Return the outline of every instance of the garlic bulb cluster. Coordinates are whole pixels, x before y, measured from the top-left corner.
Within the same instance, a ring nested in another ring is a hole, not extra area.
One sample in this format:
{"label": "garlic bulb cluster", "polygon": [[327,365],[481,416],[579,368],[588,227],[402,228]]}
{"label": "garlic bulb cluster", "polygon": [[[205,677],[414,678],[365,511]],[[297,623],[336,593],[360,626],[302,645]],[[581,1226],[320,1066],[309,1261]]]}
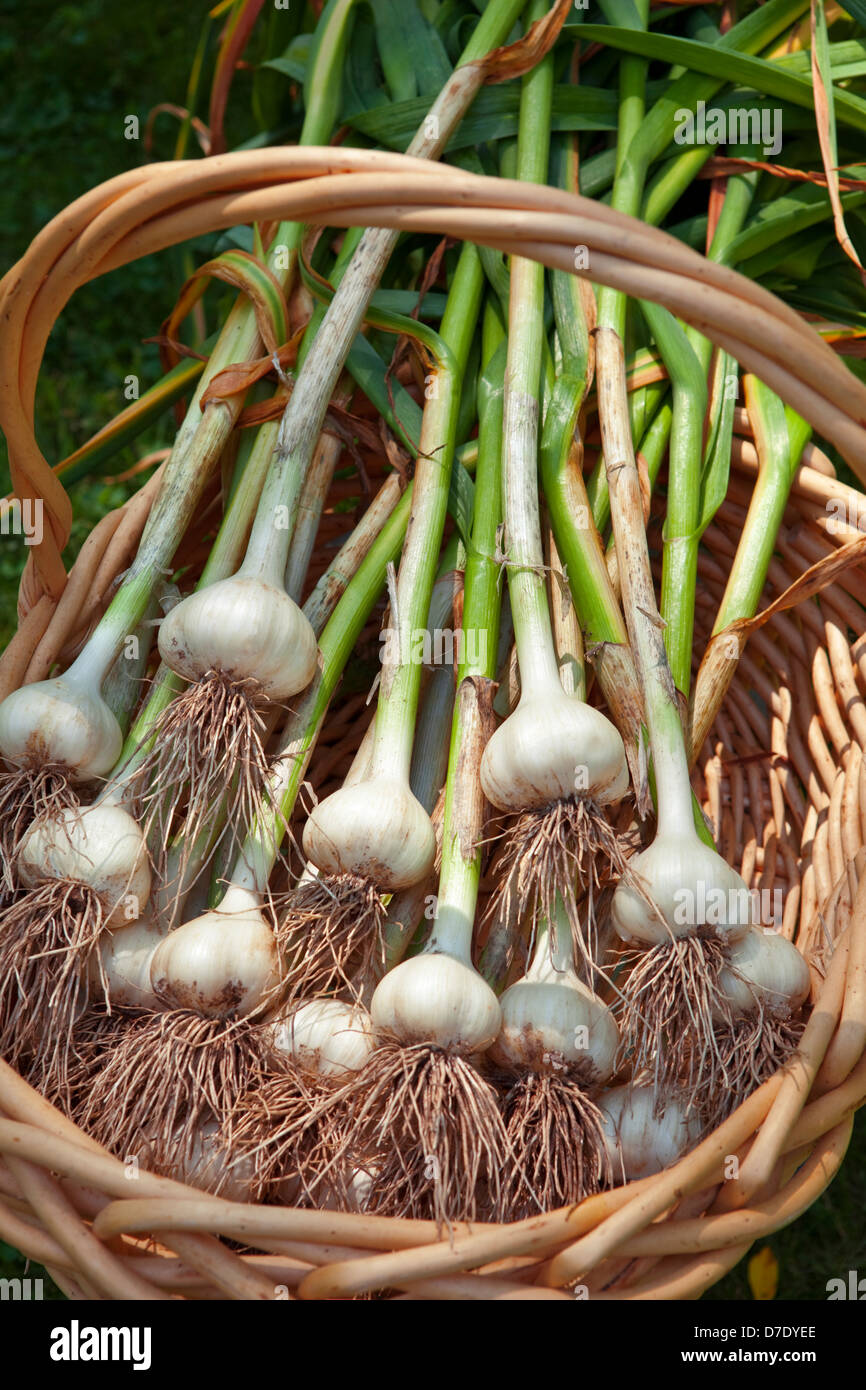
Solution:
{"label": "garlic bulb cluster", "polygon": [[106,925],[112,928],[123,926],[137,919],[149,898],[151,886],[151,869],[144,835],[140,826],[119,804],[106,800],[85,808],[67,808],[49,818],[43,817],[34,822],[24,836],[18,854],[18,872],[24,887],[34,888],[47,880],[70,880],[87,884],[98,894],[106,915]]}
{"label": "garlic bulb cluster", "polygon": [[753,909],[751,895],[743,879],[720,855],[703,843],[691,826],[674,835],[659,832],[651,845],[631,860],[628,873],[618,884],[612,901],[611,918],[620,936],[626,943],[652,947],[707,927],[728,944],[740,940],[749,929]]}
{"label": "garlic bulb cluster", "polygon": [[322,1077],[340,1077],[351,1071],[360,1071],[375,1048],[375,1037],[371,1017],[363,1007],[331,999],[316,999],[303,1005],[286,1018],[276,1021],[271,1029],[275,1048],[295,1061],[302,1069]]}
{"label": "garlic bulb cluster", "polygon": [[398,778],[380,776],[342,787],[317,805],[307,820],[303,834],[303,848],[308,859],[324,874],[349,873],[368,880],[383,892],[391,892],[414,885],[429,874],[434,864],[436,848],[435,832],[430,818],[405,781]]}
{"label": "garlic bulb cluster", "polygon": [[97,990],[105,980],[110,1003],[115,1006],[133,1009],[157,1009],[159,1004],[151,982],[151,966],[154,953],[164,934],[158,918],[150,913],[146,913],[135,922],[104,934],[100,942],[100,961],[91,967],[91,987]]}
{"label": "garlic bulb cluster", "polygon": [[437,931],[421,954],[402,962],[385,975],[373,995],[370,1011],[375,1028],[397,1036],[404,1043],[431,1042],[456,1054],[466,1056],[485,1050],[496,1038],[501,1028],[502,1014],[497,996],[473,967],[467,955],[459,949],[442,949],[451,943],[446,939],[441,920],[437,920]]}
{"label": "garlic bulb cluster", "polygon": [[626,1084],[610,1089],[599,1101],[609,1154],[615,1172],[623,1174],[626,1180],[632,1181],[658,1173],[676,1161],[699,1139],[701,1126],[694,1110],[687,1111],[674,1099],[668,1099],[661,1117],[656,1114],[656,1097],[652,1086]]}
{"label": "garlic bulb cluster", "polygon": [[273,932],[264,917],[258,894],[231,884],[219,906],[175,929],[159,943],[153,955],[150,974],[152,986],[158,998],[170,1007],[192,1010],[207,1017],[248,1016],[255,1012],[278,981],[278,961]]}
{"label": "garlic bulb cluster", "polygon": [[735,1014],[744,1015],[754,1011],[761,1002],[771,1010],[794,1013],[805,1002],[810,990],[810,974],[806,961],[794,945],[779,933],[752,927],[740,939],[732,944],[727,954],[728,966],[720,973],[719,986]]}
{"label": "garlic bulb cluster", "polygon": [[619,1039],[618,1030],[610,1010],[577,976],[571,960],[571,936],[559,931],[555,948],[551,951],[546,931],[538,941],[532,962],[524,977],[509,987],[501,997],[502,1028],[491,1049],[492,1059],[507,1067],[542,1072],[583,1065],[587,1068],[587,1080],[602,1083],[613,1074]]}
{"label": "garlic bulb cluster", "polygon": [[158,644],[161,658],[173,671],[193,682],[213,669],[236,681],[256,679],[264,696],[274,700],[285,699],[305,688],[315,675],[317,660],[317,641],[309,621],[283,589],[260,578],[245,575],[242,569],[238,574],[197,591],[172,608],[159,627]]}
{"label": "garlic bulb cluster", "polygon": [[525,688],[518,705],[488,741],[481,762],[481,783],[485,796],[499,811],[512,812],[534,809],[578,794],[604,804],[620,800],[628,788],[629,779],[622,737],[605,714],[564,691],[558,679],[553,686],[539,690],[535,685]]}
{"label": "garlic bulb cluster", "polygon": [[0,755],[17,767],[51,764],[60,764],[73,782],[83,782],[108,775],[120,756],[123,738],[118,721],[101,695],[99,685],[91,676],[88,667],[81,667],[77,661],[64,675],[22,687],[14,691],[0,703]]}

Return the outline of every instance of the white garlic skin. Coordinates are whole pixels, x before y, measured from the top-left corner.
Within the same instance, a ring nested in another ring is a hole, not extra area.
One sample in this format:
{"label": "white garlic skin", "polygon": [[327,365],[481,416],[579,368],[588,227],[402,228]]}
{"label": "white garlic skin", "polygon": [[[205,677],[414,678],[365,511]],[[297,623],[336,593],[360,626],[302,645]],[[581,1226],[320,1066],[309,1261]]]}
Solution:
{"label": "white garlic skin", "polygon": [[[363,1212],[368,1206],[373,1179],[373,1173],[363,1168],[355,1168],[351,1173],[346,1190],[338,1191],[333,1184],[324,1183],[316,1188],[316,1205],[319,1210]],[[279,1199],[287,1205],[294,1205],[300,1194],[300,1184],[298,1183],[293,1194],[287,1199],[281,1190]]]}
{"label": "white garlic skin", "polygon": [[84,782],[107,775],[118,761],[123,743],[123,736],[116,718],[97,690],[68,674],[22,687],[0,702],[0,754],[17,767],[52,764],[62,764],[72,782]]}
{"label": "white garlic skin", "polygon": [[434,865],[436,846],[435,834],[430,817],[405,783],[397,779],[376,778],[342,787],[318,804],[311,813],[304,827],[303,846],[306,855],[321,872],[330,874],[351,873],[368,880],[385,893],[414,885],[427,877]]}
{"label": "white garlic skin", "polygon": [[452,954],[426,951],[401,963],[386,974],[374,993],[370,1010],[375,1028],[393,1033],[404,1043],[431,1042],[461,1055],[485,1050],[495,1039],[501,1028],[501,1009],[495,994],[472,966]]}
{"label": "white garlic skin", "polygon": [[756,1011],[759,1001],[771,1009],[796,1012],[809,995],[811,982],[808,965],[795,946],[778,932],[768,932],[752,927],[742,939],[731,946],[728,954],[729,966],[720,973],[719,986],[736,1014],[745,1015]]}
{"label": "white garlic skin", "polygon": [[187,1156],[180,1153],[177,1166],[172,1176],[177,1180],[206,1192],[216,1193],[226,1201],[235,1202],[248,1202],[253,1176],[253,1160],[245,1159],[236,1163],[232,1161],[232,1155],[218,1143],[219,1127],[214,1119],[203,1124],[195,1137],[191,1153]]}
{"label": "white garlic skin", "polygon": [[277,1050],[290,1057],[303,1069],[319,1076],[339,1077],[362,1069],[376,1046],[372,1021],[368,1012],[363,1007],[331,999],[318,999],[304,1004],[287,1018],[275,1022],[272,1033],[274,1045]]}
{"label": "white garlic skin", "polygon": [[492,1058],[503,1065],[514,1068],[524,1068],[537,1072],[556,1071],[558,1064],[586,1065],[593,1081],[603,1082],[613,1074],[619,1039],[618,1030],[610,1009],[579,980],[574,970],[557,971],[548,959],[546,970],[535,965],[532,977],[519,980],[505,991],[500,1000],[502,1028],[490,1051]]}
{"label": "white garlic skin", "polygon": [[[101,969],[107,982],[109,1002],[117,1007],[156,1009],[160,1005],[152,987],[150,972],[153,955],[164,935],[157,917],[145,913],[140,919],[123,927],[104,934],[100,942]],[[98,992],[102,986],[100,971],[95,964],[91,969],[91,989]]]}
{"label": "white garlic skin", "polygon": [[[736,941],[748,932],[752,913],[752,901],[744,879],[719,855],[692,834],[679,838],[657,836],[653,844],[630,861],[628,874],[617,885],[611,905],[611,919],[621,938],[631,945],[655,946],[676,937],[688,936],[704,925],[712,927],[715,935],[726,942]],[[661,920],[631,881],[638,876],[661,916]],[[725,920],[713,921],[715,897],[720,892],[725,895],[720,915]]]}
{"label": "white garlic skin", "polygon": [[151,984],[158,997],[172,1007],[189,1009],[211,1018],[250,1016],[278,981],[279,965],[273,932],[265,920],[255,895],[232,886],[219,906],[177,928],[158,944],[151,965]]}
{"label": "white garlic skin", "polygon": [[33,823],[22,840],[17,861],[20,878],[25,887],[32,888],[48,879],[69,879],[87,884],[98,894],[106,913],[105,925],[112,928],[128,925],[139,916],[147,903],[151,887],[151,868],[144,835],[138,823],[119,805],[104,801],[85,808],[67,808],[48,818],[41,818]]}
{"label": "white garlic skin", "polygon": [[494,732],[483,753],[480,776],[484,794],[493,806],[504,812],[535,809],[578,794],[602,804],[619,801],[628,789],[629,779],[622,737],[606,715],[558,688],[542,696],[524,694],[512,714]]}
{"label": "white garlic skin", "polygon": [[309,621],[286,592],[260,579],[237,575],[200,589],[172,608],[159,626],[158,645],[161,657],[173,671],[191,681],[199,680],[212,668],[237,681],[253,678],[259,682],[263,696],[276,700],[284,699],[304,689],[311,682],[317,667],[317,641]]}
{"label": "white garlic skin", "polygon": [[700,1138],[700,1124],[696,1117],[687,1115],[683,1107],[673,1100],[667,1102],[662,1117],[656,1118],[654,1114],[654,1092],[650,1086],[625,1084],[611,1089],[599,1101],[610,1159],[616,1175],[624,1174],[626,1180],[632,1181],[658,1173],[678,1160]]}

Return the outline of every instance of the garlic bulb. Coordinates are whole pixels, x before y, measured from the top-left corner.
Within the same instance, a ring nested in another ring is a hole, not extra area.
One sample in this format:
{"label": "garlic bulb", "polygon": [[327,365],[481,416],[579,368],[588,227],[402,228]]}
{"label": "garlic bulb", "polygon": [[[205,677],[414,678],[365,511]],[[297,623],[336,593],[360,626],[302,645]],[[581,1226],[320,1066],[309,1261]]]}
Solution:
{"label": "garlic bulb", "polygon": [[28,685],[14,691],[0,703],[0,754],[16,766],[61,764],[72,781],[81,782],[104,776],[111,770],[119,758],[123,742],[122,732],[116,718],[102,697],[98,685],[74,666],[62,676]]}
{"label": "garlic bulb", "polygon": [[403,962],[386,974],[373,995],[370,1012],[376,1028],[394,1034],[405,1043],[428,1041],[460,1055],[468,1055],[487,1048],[500,1031],[502,1016],[497,996],[468,962],[455,955],[427,948],[424,952]]}
{"label": "garlic bulb", "polygon": [[625,942],[654,946],[676,937],[694,934],[698,927],[713,927],[715,935],[729,942],[739,940],[748,931],[753,911],[751,895],[743,879],[721,856],[702,842],[692,828],[677,836],[658,833],[653,843],[630,862],[628,874],[617,885],[611,905],[612,922]]}
{"label": "garlic bulb", "polygon": [[674,1099],[667,1099],[662,1117],[655,1116],[655,1093],[649,1086],[627,1084],[610,1089],[599,1101],[611,1161],[616,1171],[622,1172],[629,1181],[653,1175],[674,1163],[700,1137],[700,1123],[694,1112],[687,1113]]}
{"label": "garlic bulb", "polygon": [[[108,986],[108,996],[111,1004],[121,1007],[141,1009],[155,1009],[160,1006],[151,984],[150,970],[152,959],[157,946],[164,936],[158,920],[150,914],[145,914],[135,922],[103,935],[100,942],[100,967]],[[91,970],[91,985],[98,990],[100,983],[100,970],[95,965]]]}
{"label": "garlic bulb", "polygon": [[602,804],[617,801],[626,793],[629,781],[623,742],[617,729],[601,712],[565,692],[557,679],[555,686],[540,693],[533,687],[523,693],[516,709],[495,732],[487,744],[481,762],[481,782],[485,796],[498,810],[511,812],[537,808],[577,795],[591,798]]}
{"label": "garlic bulb", "polygon": [[[373,1180],[373,1172],[361,1167],[352,1170],[346,1187],[338,1189],[333,1183],[324,1183],[316,1189],[316,1208],[321,1211],[362,1212],[367,1209]],[[279,1193],[279,1200],[286,1205],[296,1205],[302,1189],[300,1183],[296,1181],[293,1192],[290,1192],[288,1183],[284,1183]]]}
{"label": "garlic bulb", "polygon": [[720,988],[730,1003],[735,1014],[745,1014],[754,1011],[760,999],[770,1008],[782,1008],[795,1012],[809,995],[811,981],[807,963],[794,945],[777,932],[751,928],[740,940],[731,945],[728,955],[729,967],[722,971],[719,982]]}
{"label": "garlic bulb", "polygon": [[177,928],[158,944],[151,965],[151,983],[158,997],[173,1007],[190,1009],[209,1017],[248,1016],[254,1012],[278,981],[278,961],[273,933],[262,912],[258,895],[232,884],[218,907]]}
{"label": "garlic bulb", "polygon": [[344,786],[317,805],[307,820],[303,834],[304,853],[321,872],[331,874],[350,873],[369,880],[381,890],[390,892],[413,885],[426,877],[433,867],[436,848],[435,835],[430,817],[405,783],[397,778],[376,778]]}
{"label": "garlic bulb", "polygon": [[200,680],[209,670],[217,670],[236,681],[253,678],[259,682],[263,695],[274,700],[284,699],[305,688],[313,678],[317,663],[317,641],[310,623],[284,590],[259,578],[248,576],[241,572],[231,578],[219,581],[192,594],[173,607],[160,625],[158,642],[161,657],[173,671],[191,681]]}
{"label": "garlic bulb", "polygon": [[365,1008],[331,999],[317,999],[304,1004],[287,1018],[273,1024],[273,1042],[278,1050],[291,1057],[304,1069],[320,1076],[338,1076],[350,1071],[360,1071],[376,1046],[372,1022]]}
{"label": "garlic bulb", "polygon": [[[563,952],[559,949],[554,957],[545,934],[539,942],[531,965],[525,976],[507,989],[501,997],[502,1028],[491,1049],[491,1055],[495,1061],[512,1068],[524,1068],[538,1072],[586,1063],[591,1070],[591,1079],[600,1082],[612,1076],[619,1039],[617,1027],[610,1010],[578,977],[570,961],[562,959]],[[567,938],[569,957],[572,951],[570,934]]]}
{"label": "garlic bulb", "polygon": [[104,800],[86,808],[67,808],[55,815],[35,821],[23,838],[18,854],[18,867],[21,880],[25,887],[34,888],[47,879],[70,880],[86,883],[98,894],[106,913],[106,926],[122,926],[136,920],[147,902],[151,886],[151,872],[147,848],[141,827],[120,805]]}
{"label": "garlic bulb", "polygon": [[230,1202],[248,1202],[253,1178],[253,1160],[246,1158],[233,1163],[231,1154],[219,1143],[219,1126],[215,1119],[204,1123],[196,1133],[189,1155],[181,1151],[176,1168],[172,1175],[177,1180],[206,1192],[218,1192],[219,1196]]}

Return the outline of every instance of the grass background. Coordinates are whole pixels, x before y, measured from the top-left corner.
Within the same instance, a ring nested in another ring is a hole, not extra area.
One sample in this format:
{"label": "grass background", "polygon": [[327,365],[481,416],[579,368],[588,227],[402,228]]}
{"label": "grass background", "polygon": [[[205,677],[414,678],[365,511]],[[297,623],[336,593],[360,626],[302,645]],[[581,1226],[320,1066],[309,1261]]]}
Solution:
{"label": "grass background", "polygon": [[[108,7],[103,0],[66,5],[40,0],[26,6],[0,0],[0,68],[7,76],[0,111],[0,274],[22,254],[31,239],[53,215],[92,186],[147,161],[142,140],[125,139],[125,116],[137,115],[142,136],[148,111],[164,99],[183,105],[190,65],[206,11],[205,4],[178,5],[171,0]],[[172,249],[83,286],[63,313],[50,338],[37,392],[37,437],[49,463],[61,461],[127,404],[124,394],[125,377],[136,375],[141,394],[162,375],[157,346],[142,341],[157,333],[195,259],[191,252]],[[67,568],[98,517],[124,501],[145,479],[115,484],[98,475],[81,479],[69,488],[76,516],[66,556]],[[0,649],[14,632],[17,585],[27,552],[21,538],[0,535]],[[171,444],[172,420],[170,411],[104,465],[105,474],[117,476],[148,452]],[[240,74],[230,103],[227,130],[233,144],[253,133],[245,74]],[[162,114],[155,124],[153,158],[173,158],[178,122]],[[209,332],[232,294],[214,283],[204,303]],[[0,497],[9,490],[5,444],[0,440]]]}
{"label": "grass background", "polygon": [[[190,63],[206,9],[203,4],[180,5],[170,0],[109,7],[101,0],[69,5],[0,2],[0,65],[7,74],[0,114],[0,273],[13,262],[48,219],[87,188],[145,160],[142,144],[124,139],[124,116],[138,115],[142,132],[148,110],[162,100],[183,104]],[[172,250],[109,276],[78,292],[49,340],[37,401],[37,425],[41,448],[51,463],[64,457],[124,406],[123,378],[136,373],[143,390],[160,376],[157,349],[141,340],[158,331],[189,268],[183,252]],[[866,1276],[866,1116],[860,1116],[842,1173],[808,1214],[767,1242],[778,1262],[778,1299],[824,1300],[827,1281],[855,1269]],[[127,497],[131,487],[96,476],[80,480],[71,489],[76,518],[68,554],[71,559],[97,518]],[[25,551],[16,537],[0,537],[0,648],[15,629],[15,594]],[[234,85],[226,124],[230,147],[251,134],[248,77],[241,72]],[[148,451],[171,443],[171,420],[166,416],[106,466],[114,476]],[[752,1298],[744,1262],[704,1297],[711,1300]],[[172,157],[176,127],[170,117],[162,117],[156,129],[155,158]],[[0,1241],[0,1278],[24,1273],[24,1260]],[[214,289],[208,297],[209,329],[215,324],[223,303]],[[0,444],[0,496],[9,488],[4,453]],[[62,1298],[49,1279],[46,1294]]]}

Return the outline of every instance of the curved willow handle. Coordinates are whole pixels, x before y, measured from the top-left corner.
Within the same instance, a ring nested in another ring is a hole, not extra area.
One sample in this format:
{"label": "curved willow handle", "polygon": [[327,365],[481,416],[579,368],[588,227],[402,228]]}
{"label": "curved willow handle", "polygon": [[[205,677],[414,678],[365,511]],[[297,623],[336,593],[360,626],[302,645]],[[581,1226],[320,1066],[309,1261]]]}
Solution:
{"label": "curved willow handle", "polygon": [[38,577],[47,590],[54,583],[69,515],[68,498],[40,451],[32,428],[32,400],[45,343],[57,316],[79,285],[133,260],[186,239],[242,222],[274,219],[437,232],[528,257],[661,304],[708,336],[790,403],[838,448],[861,479],[866,482],[866,388],[848,371],[817,333],[777,298],[730,269],[712,263],[663,232],[585,198],[548,187],[482,177],[387,152],[307,147],[241,152],[194,163],[159,163],[99,186],[54,218],[0,284],[0,317],[5,325],[0,358],[0,424],[7,437],[14,475],[45,500],[50,522],[35,556]]}

